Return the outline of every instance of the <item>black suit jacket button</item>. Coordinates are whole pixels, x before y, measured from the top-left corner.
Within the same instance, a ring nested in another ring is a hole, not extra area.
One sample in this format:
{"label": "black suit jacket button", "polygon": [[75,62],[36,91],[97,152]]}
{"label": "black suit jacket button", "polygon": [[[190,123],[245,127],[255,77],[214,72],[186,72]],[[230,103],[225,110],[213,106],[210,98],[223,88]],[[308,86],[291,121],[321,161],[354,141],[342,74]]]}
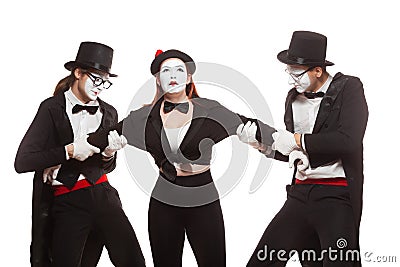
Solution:
{"label": "black suit jacket button", "polygon": [[328,128],[328,124],[324,124],[324,127],[327,128]]}

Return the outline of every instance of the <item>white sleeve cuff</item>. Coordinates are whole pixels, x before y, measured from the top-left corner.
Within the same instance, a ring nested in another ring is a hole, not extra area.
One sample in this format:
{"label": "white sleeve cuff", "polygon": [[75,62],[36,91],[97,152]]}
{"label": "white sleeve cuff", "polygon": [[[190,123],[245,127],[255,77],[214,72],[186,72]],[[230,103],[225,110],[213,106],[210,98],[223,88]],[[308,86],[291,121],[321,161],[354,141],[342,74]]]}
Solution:
{"label": "white sleeve cuff", "polygon": [[306,136],[303,134],[301,136],[301,147],[305,152],[306,150],[305,141],[304,137]]}
{"label": "white sleeve cuff", "polygon": [[63,147],[65,148],[66,160],[69,160],[70,158],[68,154],[67,147],[68,146]]}
{"label": "white sleeve cuff", "polygon": [[114,151],[111,156],[107,155],[104,151],[100,154],[102,154],[102,157],[103,161],[108,161],[112,159],[114,157],[115,153]]}

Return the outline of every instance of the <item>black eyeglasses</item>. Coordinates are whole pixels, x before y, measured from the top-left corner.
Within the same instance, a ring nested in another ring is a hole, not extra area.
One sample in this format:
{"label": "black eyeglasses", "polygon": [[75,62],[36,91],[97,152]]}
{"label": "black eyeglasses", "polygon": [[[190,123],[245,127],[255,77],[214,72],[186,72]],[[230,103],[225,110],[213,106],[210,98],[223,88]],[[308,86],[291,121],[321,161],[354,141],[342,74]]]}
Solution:
{"label": "black eyeglasses", "polygon": [[111,87],[112,83],[108,80],[104,80],[100,77],[94,76],[92,73],[88,72],[83,72],[88,75],[88,76],[91,80],[93,83],[93,85],[97,87],[98,86],[103,85],[104,90],[105,89],[109,89]]}
{"label": "black eyeglasses", "polygon": [[316,67],[309,67],[309,68],[302,72],[298,74],[293,73],[288,70],[290,69],[285,69],[285,72],[289,74],[293,79],[297,81],[301,79],[304,74],[311,70],[315,68]]}

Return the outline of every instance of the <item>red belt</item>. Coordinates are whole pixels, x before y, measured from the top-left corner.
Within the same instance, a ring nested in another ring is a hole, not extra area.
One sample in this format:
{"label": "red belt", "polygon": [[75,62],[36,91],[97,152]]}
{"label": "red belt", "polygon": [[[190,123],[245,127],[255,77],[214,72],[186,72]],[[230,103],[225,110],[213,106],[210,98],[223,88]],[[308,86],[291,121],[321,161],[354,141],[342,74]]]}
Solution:
{"label": "red belt", "polygon": [[[69,193],[76,190],[92,186],[86,179],[84,179],[76,182],[74,186],[70,189],[63,185],[59,185],[53,186],[54,192],[54,196],[58,196],[64,194]],[[108,181],[106,174],[103,174],[97,181],[95,184],[99,184]]]}
{"label": "red belt", "polygon": [[345,178],[324,178],[320,179],[311,179],[301,180],[297,179],[295,180],[295,184],[316,184],[329,185],[344,186],[348,186],[347,179]]}

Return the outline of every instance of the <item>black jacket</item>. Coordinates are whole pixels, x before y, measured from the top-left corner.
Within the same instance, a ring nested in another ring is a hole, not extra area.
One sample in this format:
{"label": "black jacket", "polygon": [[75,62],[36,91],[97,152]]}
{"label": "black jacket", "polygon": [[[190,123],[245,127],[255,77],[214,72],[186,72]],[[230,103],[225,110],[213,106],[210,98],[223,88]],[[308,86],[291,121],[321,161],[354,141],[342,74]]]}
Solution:
{"label": "black jacket", "polygon": [[[245,123],[249,120],[257,122],[258,128],[256,136],[258,140],[268,145],[273,144],[272,133],[277,130],[257,120],[247,118],[237,114],[229,110],[216,101],[204,98],[193,98],[191,100],[194,106],[193,117],[189,128],[176,154],[172,153],[167,138],[163,129],[160,113],[161,104],[163,99],[161,99],[153,105],[145,106],[137,110],[133,111],[122,121],[116,126],[109,130],[115,129],[126,137],[129,144],[150,153],[153,157],[157,166],[162,169],[163,173],[169,178],[173,179],[176,174],[175,168],[170,162],[202,164],[209,164],[211,159],[212,146],[227,137],[236,133],[236,129],[241,123]],[[96,133],[89,136],[89,142],[101,149],[105,147],[106,143],[107,130],[102,133]]]}
{"label": "black jacket", "polygon": [[[341,159],[349,187],[350,194],[357,230],[359,228],[362,210],[362,199],[364,175],[363,174],[363,139],[367,123],[368,115],[368,109],[364,94],[363,85],[359,78],[337,73],[334,77],[326,93],[321,102],[312,134],[305,134],[304,138],[305,148],[308,154],[311,167],[313,168]],[[285,104],[285,109],[284,122],[288,131],[293,132],[294,130],[292,104],[298,94],[296,90],[292,89],[288,93]],[[276,151],[275,158],[287,162],[288,158]]]}
{"label": "black jacket", "polygon": [[[48,266],[50,261],[50,256],[49,252],[51,236],[51,220],[49,216],[53,198],[53,192],[51,186],[43,183],[42,179],[43,169],[60,164],[63,164],[57,176],[66,175],[75,183],[80,174],[91,175],[98,178],[103,174],[112,171],[115,167],[115,158],[107,162],[101,161],[101,154],[95,154],[84,162],[80,162],[74,159],[66,160],[65,146],[73,142],[73,131],[67,114],[65,109],[65,97],[63,92],[53,97],[47,99],[42,102],[34,119],[21,142],[15,160],[15,170],[19,173],[34,171],[32,209],[32,228],[31,261],[31,266]],[[103,114],[102,121],[98,130],[114,125],[118,121],[117,112],[114,107],[98,99],[101,111]]]}

